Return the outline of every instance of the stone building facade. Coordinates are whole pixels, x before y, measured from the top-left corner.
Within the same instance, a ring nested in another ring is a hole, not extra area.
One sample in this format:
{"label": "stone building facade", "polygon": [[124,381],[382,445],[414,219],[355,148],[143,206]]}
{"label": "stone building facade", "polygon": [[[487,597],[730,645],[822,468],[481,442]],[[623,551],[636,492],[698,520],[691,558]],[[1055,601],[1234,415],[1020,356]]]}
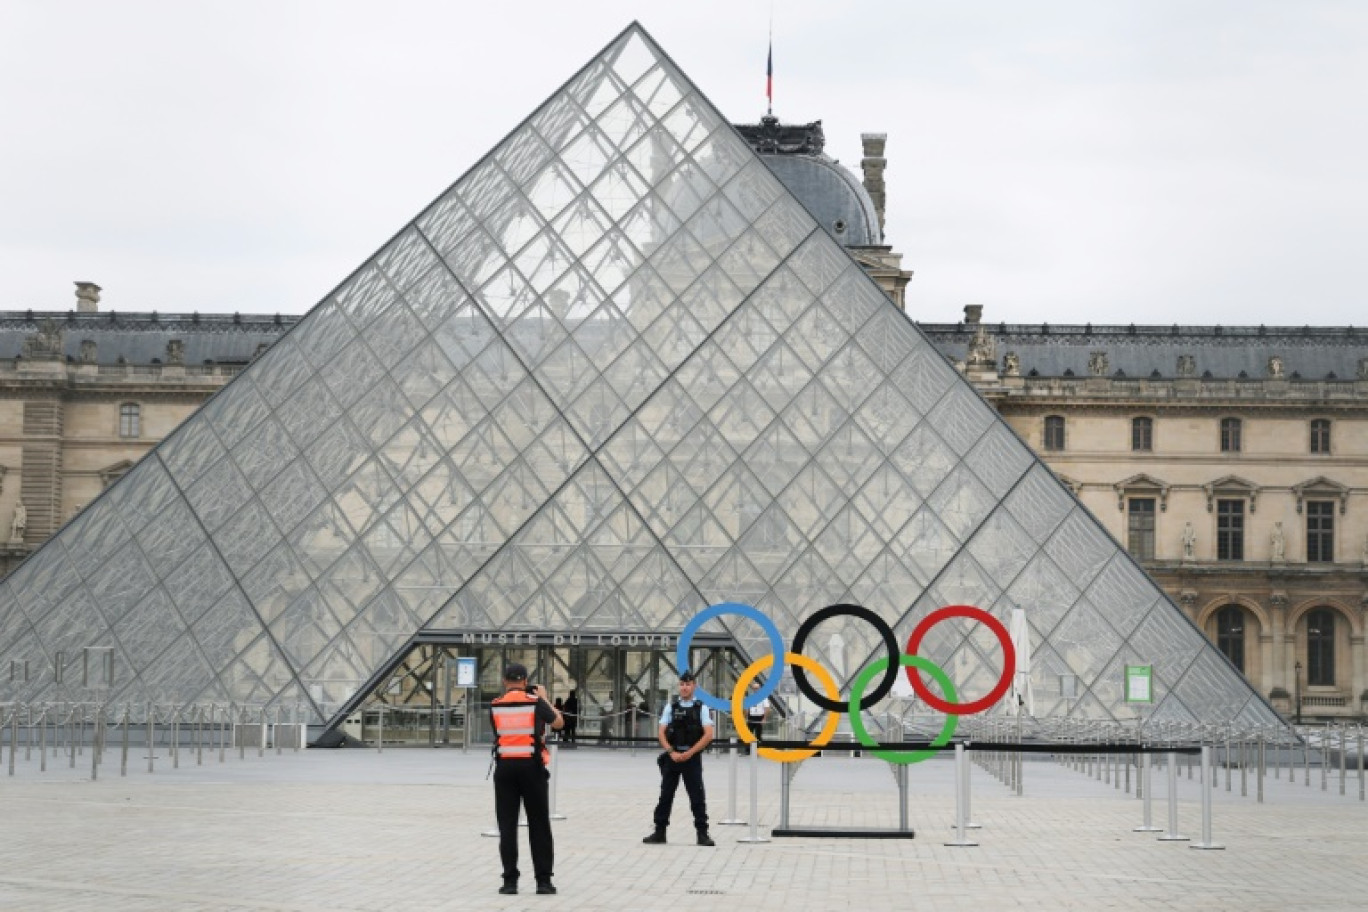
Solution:
{"label": "stone building facade", "polygon": [[1344,327],[1094,326],[1009,325],[984,323],[980,308],[968,307],[964,322],[920,326],[1155,579],[1278,709],[1303,720],[1357,717],[1368,712],[1368,658],[1363,631],[1368,610],[1368,332]]}
{"label": "stone building facade", "polygon": [[97,285],[77,282],[77,310],[64,312],[0,311],[0,570],[7,573],[151,448],[287,329],[294,317],[99,312]]}

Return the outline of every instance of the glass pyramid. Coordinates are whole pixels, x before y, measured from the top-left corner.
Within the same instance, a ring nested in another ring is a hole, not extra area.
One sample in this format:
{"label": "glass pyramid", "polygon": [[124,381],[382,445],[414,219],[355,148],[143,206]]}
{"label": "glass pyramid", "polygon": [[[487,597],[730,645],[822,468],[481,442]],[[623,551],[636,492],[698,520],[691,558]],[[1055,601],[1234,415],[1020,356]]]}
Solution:
{"label": "glass pyramid", "polygon": [[[634,24],[264,354],[0,585],[0,694],[19,701],[76,699],[74,676],[56,674],[91,644],[115,649],[111,700],[303,705],[316,722],[330,722],[421,630],[678,632],[702,607],[721,601],[751,602],[775,619],[790,642],[802,618],[830,603],[854,602],[879,612],[903,643],[916,621],[943,604],[978,604],[1002,618],[1023,607],[1032,627],[1037,714],[1120,719],[1122,665],[1153,664],[1156,720],[1277,724],[1278,717],[796,200],[638,25]],[[944,624],[922,646],[967,695],[992,689],[1001,655],[990,633]],[[847,681],[884,646],[868,626],[831,620],[805,650]],[[730,632],[751,657],[769,652],[765,636],[740,620]],[[1065,705],[1057,680],[1076,674],[1079,696]]]}

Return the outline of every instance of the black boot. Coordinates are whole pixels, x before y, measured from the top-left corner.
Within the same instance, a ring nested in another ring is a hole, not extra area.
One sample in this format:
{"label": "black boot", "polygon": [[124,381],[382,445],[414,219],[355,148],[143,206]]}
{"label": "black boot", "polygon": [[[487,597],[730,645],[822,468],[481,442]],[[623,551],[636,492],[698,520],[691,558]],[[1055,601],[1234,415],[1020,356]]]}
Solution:
{"label": "black boot", "polygon": [[556,894],[557,890],[550,879],[537,881],[536,893],[541,895]]}
{"label": "black boot", "polygon": [[517,881],[505,879],[503,884],[498,892],[505,895],[512,895],[517,894]]}
{"label": "black boot", "polygon": [[697,845],[710,847],[715,846],[715,843],[706,831],[699,831],[697,835]]}
{"label": "black boot", "polygon": [[666,844],[666,839],[665,829],[656,828],[653,833],[642,839],[643,844]]}

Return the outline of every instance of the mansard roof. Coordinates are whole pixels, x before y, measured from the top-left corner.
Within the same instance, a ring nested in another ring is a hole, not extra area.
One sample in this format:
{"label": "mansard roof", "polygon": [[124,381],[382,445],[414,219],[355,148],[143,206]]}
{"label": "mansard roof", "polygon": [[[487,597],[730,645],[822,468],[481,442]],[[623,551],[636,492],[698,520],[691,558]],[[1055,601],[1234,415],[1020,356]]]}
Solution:
{"label": "mansard roof", "polygon": [[[983,322],[982,326],[994,341],[999,364],[1009,351],[1018,355],[1021,375],[1046,377],[1089,376],[1090,356],[1097,351],[1106,353],[1106,376],[1173,379],[1180,376],[1179,358],[1192,358],[1192,378],[1267,380],[1270,376],[1269,359],[1281,358],[1284,378],[1294,380],[1355,379],[1368,355],[1368,328],[1307,326],[1094,325],[1011,324]],[[962,360],[978,325],[962,323],[919,323],[920,327],[946,356]]]}
{"label": "mansard roof", "polygon": [[249,314],[160,314],[156,312],[43,312],[31,311],[0,311],[0,360],[23,356],[25,340],[51,326],[61,333],[61,350],[66,360],[81,361],[82,342],[92,341],[96,344],[95,361],[100,364],[147,364],[168,359],[167,344],[174,339],[184,343],[184,363],[194,365],[209,361],[219,364],[248,363],[263,345],[269,346],[300,319],[296,316]]}

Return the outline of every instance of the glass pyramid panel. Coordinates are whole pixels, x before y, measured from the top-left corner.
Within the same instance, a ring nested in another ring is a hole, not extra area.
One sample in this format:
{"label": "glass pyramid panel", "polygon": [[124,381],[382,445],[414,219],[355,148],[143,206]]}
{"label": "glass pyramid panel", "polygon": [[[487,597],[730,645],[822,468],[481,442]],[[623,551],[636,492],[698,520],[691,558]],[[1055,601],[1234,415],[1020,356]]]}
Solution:
{"label": "glass pyramid panel", "polygon": [[[532,630],[675,634],[708,603],[745,600],[769,613],[789,639],[812,611],[841,600],[871,606],[902,638],[926,612],[952,602],[1026,611],[1037,659],[1031,672],[1048,713],[1128,719],[1118,688],[1121,664],[1154,663],[1162,717],[1206,721],[1276,722],[1266,705],[797,201],[641,28],[632,25],[233,381],[0,586],[0,662],[30,663],[30,680],[0,686],[2,698],[76,699],[83,691],[54,669],[89,644],[117,647],[120,698],[294,706],[314,722],[338,721],[414,635]],[[983,629],[956,622],[938,626],[923,646],[969,696],[992,688],[1001,648]],[[868,625],[835,618],[807,646],[846,683],[883,645]],[[768,649],[767,638],[748,621],[710,623],[752,657]],[[1049,693],[1058,673],[1078,674],[1084,694],[1071,705]]]}

